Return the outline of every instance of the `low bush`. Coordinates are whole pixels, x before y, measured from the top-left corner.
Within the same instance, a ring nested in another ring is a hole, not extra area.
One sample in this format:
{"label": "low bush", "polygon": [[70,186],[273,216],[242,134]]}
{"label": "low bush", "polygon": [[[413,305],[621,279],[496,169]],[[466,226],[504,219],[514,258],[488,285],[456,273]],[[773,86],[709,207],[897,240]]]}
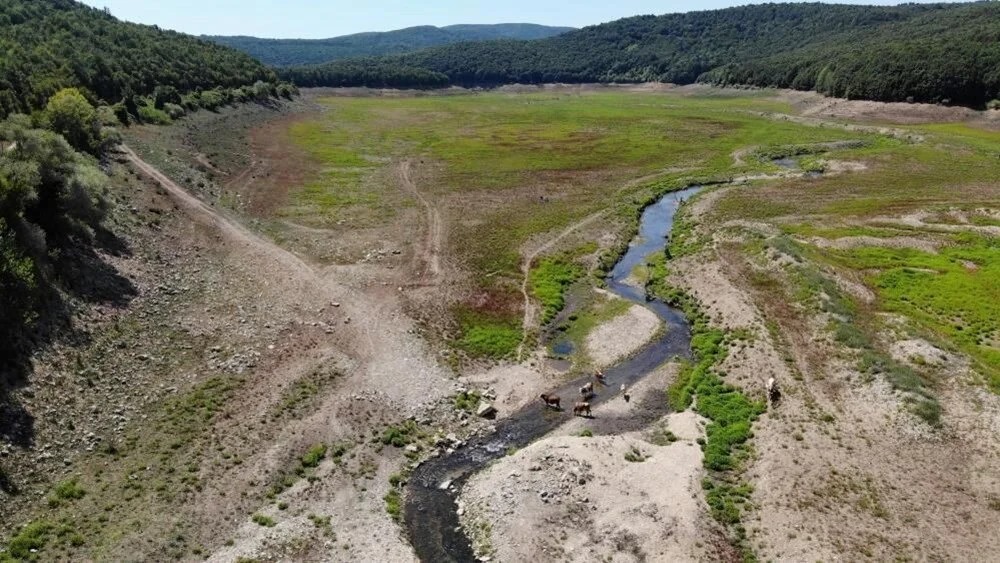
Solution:
{"label": "low bush", "polygon": [[268,516],[259,514],[254,514],[252,517],[252,521],[257,524],[261,526],[268,527],[273,527],[277,525],[274,519]]}
{"label": "low bush", "polygon": [[475,391],[463,391],[456,395],[453,401],[453,403],[456,409],[468,412],[473,412],[476,410],[481,399],[481,395]]}
{"label": "low bush", "polygon": [[385,445],[390,445],[400,448],[405,446],[420,438],[421,434],[418,426],[414,420],[408,420],[399,426],[394,425],[389,427],[385,430],[380,438],[381,443]]}
{"label": "low bush", "polygon": [[319,464],[326,456],[328,448],[325,444],[320,443],[311,447],[301,459],[301,465],[305,468],[313,468],[318,466]]}
{"label": "low bush", "polygon": [[157,125],[167,125],[173,121],[165,111],[159,110],[152,106],[144,105],[140,105],[138,108],[138,118],[145,123]]}
{"label": "low bush", "polygon": [[402,505],[402,497],[398,489],[392,488],[383,498],[386,504],[386,511],[394,521],[401,522],[403,514]]}

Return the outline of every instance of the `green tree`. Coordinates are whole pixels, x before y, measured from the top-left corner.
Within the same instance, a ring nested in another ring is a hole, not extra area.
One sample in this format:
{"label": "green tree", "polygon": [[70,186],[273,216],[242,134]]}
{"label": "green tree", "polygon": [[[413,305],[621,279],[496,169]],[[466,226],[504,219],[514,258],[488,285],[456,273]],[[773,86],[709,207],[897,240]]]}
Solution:
{"label": "green tree", "polygon": [[98,150],[100,143],[100,123],[96,110],[76,88],[67,88],[58,92],[51,97],[46,107],[46,117],[52,130],[62,135],[75,149],[87,152],[94,153]]}

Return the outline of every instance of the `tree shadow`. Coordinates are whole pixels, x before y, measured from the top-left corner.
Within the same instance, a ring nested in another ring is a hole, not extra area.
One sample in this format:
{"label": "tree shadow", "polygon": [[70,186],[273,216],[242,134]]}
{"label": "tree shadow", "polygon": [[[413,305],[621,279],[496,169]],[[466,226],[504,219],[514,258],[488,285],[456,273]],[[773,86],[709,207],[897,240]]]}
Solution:
{"label": "tree shadow", "polygon": [[[132,252],[127,242],[102,227],[96,230],[91,241],[61,240],[56,253],[50,253],[48,264],[33,297],[25,300],[31,302],[29,314],[31,321],[19,330],[8,327],[3,331],[7,337],[0,344],[0,440],[22,448],[33,447],[35,439],[35,418],[16,397],[18,390],[26,386],[33,371],[33,359],[39,351],[57,341],[79,346],[89,344],[90,334],[73,325],[74,314],[83,306],[100,304],[120,308],[127,307],[138,294],[138,290],[131,280],[123,276],[97,252],[96,248],[115,256],[129,256]],[[0,490],[5,486],[0,481]]]}

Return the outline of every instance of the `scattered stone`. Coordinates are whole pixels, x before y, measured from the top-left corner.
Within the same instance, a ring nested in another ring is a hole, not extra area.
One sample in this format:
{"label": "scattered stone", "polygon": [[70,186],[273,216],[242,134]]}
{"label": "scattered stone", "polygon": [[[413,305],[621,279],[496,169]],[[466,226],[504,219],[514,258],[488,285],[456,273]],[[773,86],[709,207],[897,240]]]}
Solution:
{"label": "scattered stone", "polygon": [[476,413],[477,416],[485,418],[488,418],[497,414],[497,410],[490,402],[486,401],[481,401],[478,406]]}

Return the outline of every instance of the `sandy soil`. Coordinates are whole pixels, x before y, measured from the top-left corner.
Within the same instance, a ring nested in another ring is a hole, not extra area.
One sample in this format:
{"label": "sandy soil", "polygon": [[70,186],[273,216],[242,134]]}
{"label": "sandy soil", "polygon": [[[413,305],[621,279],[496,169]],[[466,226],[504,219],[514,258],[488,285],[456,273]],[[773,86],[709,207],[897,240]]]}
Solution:
{"label": "sandy soil", "polygon": [[587,337],[585,345],[587,354],[597,368],[603,368],[613,364],[635,352],[656,335],[662,326],[658,317],[650,310],[639,305],[633,305],[623,314],[595,328]]}
{"label": "sandy soil", "polygon": [[[989,499],[996,498],[1000,475],[991,465],[998,434],[990,434],[1000,400],[977,385],[968,386],[967,363],[930,345],[899,334],[886,335],[893,355],[902,362],[924,364],[942,382],[938,394],[945,412],[943,429],[934,431],[907,410],[904,399],[881,378],[871,379],[857,372],[828,334],[828,317],[813,317],[772,290],[754,289],[748,278],[753,270],[764,267],[781,279],[788,262],[749,263],[744,255],[726,249],[727,234],[703,227],[715,243],[699,254],[673,261],[672,281],[697,296],[716,326],[747,329],[752,336],[734,347],[722,366],[728,380],[761,399],[765,379],[775,376],[783,393],[782,401],[753,425],[756,456],[744,476],[755,486],[753,501],[756,507],[744,522],[757,555],[763,560],[813,561],[874,559],[975,560],[977,553],[995,553],[997,540],[973,531],[996,516]],[[711,209],[721,194],[732,187],[704,193],[689,210],[698,218]],[[887,240],[893,244],[934,250],[928,240]],[[925,225],[925,214],[884,220],[919,226]],[[782,328],[777,342],[766,321]],[[970,225],[946,225],[947,230],[962,230]],[[767,236],[767,231],[750,225],[752,231]],[[837,280],[856,285],[858,280]],[[837,244],[857,244],[853,239]],[[864,286],[855,289],[871,294]]]}
{"label": "sandy soil", "polygon": [[[472,478],[461,494],[462,523],[497,561],[524,561],[534,559],[580,561],[675,561],[708,559],[707,539],[715,532],[705,513],[700,488],[702,453],[695,440],[704,435],[704,421],[690,411],[666,416],[652,426],[670,430],[679,440],[665,445],[655,445],[647,432],[630,432],[619,435],[581,437],[576,434],[592,425],[587,419],[573,418],[550,436],[496,462]],[[659,393],[675,368],[668,365],[636,387],[632,404],[618,399],[595,408],[594,421],[622,416],[648,393]],[[626,461],[626,454],[636,452],[645,461]]]}

